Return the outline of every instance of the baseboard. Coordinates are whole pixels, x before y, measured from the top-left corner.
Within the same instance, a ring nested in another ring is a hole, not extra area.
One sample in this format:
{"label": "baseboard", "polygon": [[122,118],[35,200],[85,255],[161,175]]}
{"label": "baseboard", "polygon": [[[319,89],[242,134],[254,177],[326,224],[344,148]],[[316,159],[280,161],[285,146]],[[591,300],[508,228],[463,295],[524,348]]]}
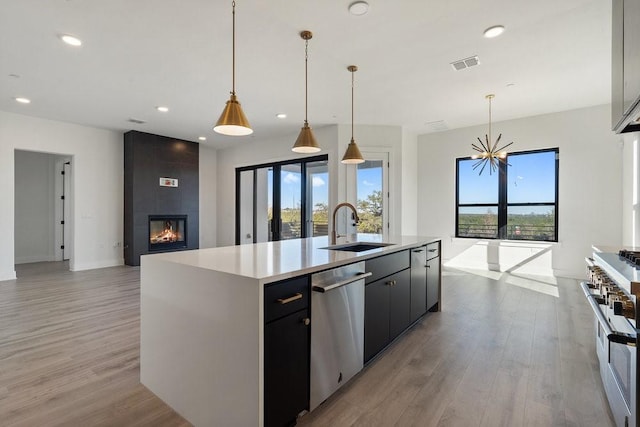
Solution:
{"label": "baseboard", "polygon": [[22,264],[40,262],[49,262],[56,261],[55,256],[51,255],[35,255],[37,256],[32,256],[16,257],[15,260],[15,264]]}
{"label": "baseboard", "polygon": [[74,262],[70,263],[70,271],[79,271],[97,269],[102,268],[113,267],[117,266],[124,265],[124,259],[114,259],[112,260],[105,260],[93,262],[83,263]]}
{"label": "baseboard", "polygon": [[0,271],[0,281],[15,280],[16,278],[16,274],[15,270],[9,270],[7,271]]}

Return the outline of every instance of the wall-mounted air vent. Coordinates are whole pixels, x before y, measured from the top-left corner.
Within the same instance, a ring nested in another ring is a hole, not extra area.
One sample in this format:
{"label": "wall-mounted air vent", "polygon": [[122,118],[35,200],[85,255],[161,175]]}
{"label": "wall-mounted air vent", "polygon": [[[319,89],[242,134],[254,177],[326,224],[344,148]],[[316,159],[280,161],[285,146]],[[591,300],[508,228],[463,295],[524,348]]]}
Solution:
{"label": "wall-mounted air vent", "polygon": [[478,56],[473,56],[471,57],[455,61],[449,64],[451,64],[451,65],[456,71],[475,66],[479,64],[479,60]]}
{"label": "wall-mounted air vent", "polygon": [[445,122],[442,120],[438,120],[440,121],[434,121],[425,123],[425,125],[430,131],[437,132],[444,131],[449,129]]}
{"label": "wall-mounted air vent", "polygon": [[146,123],[146,121],[138,119],[132,118],[130,118],[126,121],[137,124],[142,124]]}

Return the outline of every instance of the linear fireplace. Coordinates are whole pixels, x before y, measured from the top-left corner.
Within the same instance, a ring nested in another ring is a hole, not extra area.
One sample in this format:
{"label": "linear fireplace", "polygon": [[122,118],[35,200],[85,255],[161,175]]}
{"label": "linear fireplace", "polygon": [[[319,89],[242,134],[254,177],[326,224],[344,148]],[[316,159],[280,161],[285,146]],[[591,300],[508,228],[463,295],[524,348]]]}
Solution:
{"label": "linear fireplace", "polygon": [[149,252],[164,251],[180,249],[187,247],[187,215],[149,215]]}

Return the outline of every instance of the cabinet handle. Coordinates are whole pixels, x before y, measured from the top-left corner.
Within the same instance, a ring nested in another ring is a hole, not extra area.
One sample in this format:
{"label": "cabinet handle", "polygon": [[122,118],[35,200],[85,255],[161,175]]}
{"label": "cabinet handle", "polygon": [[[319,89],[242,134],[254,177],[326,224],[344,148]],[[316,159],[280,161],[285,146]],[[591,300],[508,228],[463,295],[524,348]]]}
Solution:
{"label": "cabinet handle", "polygon": [[391,280],[385,283],[389,286],[395,286],[396,284],[396,280]]}
{"label": "cabinet handle", "polygon": [[286,298],[280,298],[276,300],[279,303],[283,305],[286,304],[290,303],[297,300],[302,299],[303,295],[300,293],[296,293],[296,294],[290,297]]}
{"label": "cabinet handle", "polygon": [[435,252],[438,250],[436,249],[429,249],[428,252]]}
{"label": "cabinet handle", "polygon": [[300,321],[306,326],[308,326],[310,323],[310,318],[304,318]]}
{"label": "cabinet handle", "polygon": [[427,263],[426,268],[430,268],[430,265],[428,264]]}

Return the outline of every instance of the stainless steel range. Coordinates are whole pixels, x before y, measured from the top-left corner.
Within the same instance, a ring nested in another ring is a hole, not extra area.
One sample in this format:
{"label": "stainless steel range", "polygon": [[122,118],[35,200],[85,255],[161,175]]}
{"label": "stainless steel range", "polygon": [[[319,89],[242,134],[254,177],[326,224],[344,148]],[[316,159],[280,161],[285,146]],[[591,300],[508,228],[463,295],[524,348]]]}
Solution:
{"label": "stainless steel range", "polygon": [[635,252],[623,250],[618,253],[594,252],[593,257],[587,259],[587,272],[588,282],[582,282],[581,286],[593,310],[595,316],[596,350],[599,361],[600,373],[613,417],[617,426],[638,426],[639,419],[637,415],[638,401],[638,373],[637,369],[638,355],[637,350],[638,342],[637,319],[639,319],[639,306],[637,297],[640,293],[640,252]]}

